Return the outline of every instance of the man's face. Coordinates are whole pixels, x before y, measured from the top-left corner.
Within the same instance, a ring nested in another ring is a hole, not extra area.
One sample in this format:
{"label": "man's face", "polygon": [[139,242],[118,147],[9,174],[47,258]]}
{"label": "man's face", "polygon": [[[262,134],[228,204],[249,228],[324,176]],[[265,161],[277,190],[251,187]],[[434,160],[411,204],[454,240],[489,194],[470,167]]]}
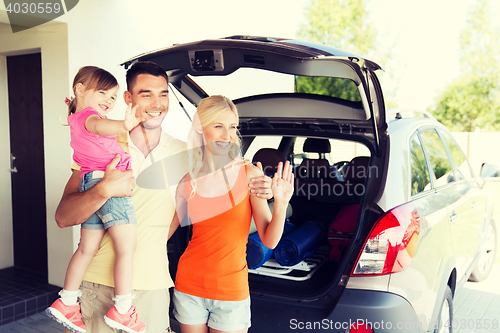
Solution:
{"label": "man's face", "polygon": [[168,111],[169,103],[168,88],[168,84],[164,77],[159,76],[159,77],[147,74],[139,74],[136,78],[130,91],[126,91],[124,95],[127,104],[131,103],[138,106],[136,113],[137,117],[142,117],[146,119],[142,124],[145,129],[154,129],[159,128]]}

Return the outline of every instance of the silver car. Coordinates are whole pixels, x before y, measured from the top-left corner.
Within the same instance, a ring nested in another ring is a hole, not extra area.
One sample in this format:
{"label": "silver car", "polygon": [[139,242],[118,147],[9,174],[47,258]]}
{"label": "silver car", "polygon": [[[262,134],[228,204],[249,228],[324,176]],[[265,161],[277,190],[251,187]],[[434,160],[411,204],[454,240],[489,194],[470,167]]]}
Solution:
{"label": "silver car", "polygon": [[[381,86],[376,74],[381,66],[360,56],[326,46],[294,40],[263,37],[235,36],[226,38],[181,44],[139,56],[124,63],[125,68],[137,59],[156,62],[168,72],[175,95],[185,105],[197,106],[204,97],[220,93],[234,100],[240,114],[241,148],[245,158],[264,164],[264,171],[272,174],[278,161],[289,160],[295,166],[296,188],[289,208],[287,226],[281,242],[273,251],[261,247],[250,230],[247,254],[252,308],[252,332],[291,332],[304,329],[310,332],[451,332],[453,328],[453,297],[468,278],[479,282],[487,277],[493,265],[496,246],[496,228],[492,217],[494,206],[491,197],[484,188],[484,180],[475,176],[467,160],[448,130],[428,113],[411,110],[386,110]],[[176,264],[189,238],[189,228],[179,228],[169,245],[171,272],[175,276]],[[498,169],[489,164],[482,168],[492,176],[498,176]]]}

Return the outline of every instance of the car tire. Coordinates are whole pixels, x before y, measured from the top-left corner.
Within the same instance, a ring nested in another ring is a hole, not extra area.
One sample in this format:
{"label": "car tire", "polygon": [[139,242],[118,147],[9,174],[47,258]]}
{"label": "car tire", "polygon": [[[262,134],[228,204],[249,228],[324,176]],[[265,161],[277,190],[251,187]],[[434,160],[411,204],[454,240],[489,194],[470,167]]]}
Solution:
{"label": "car tire", "polygon": [[453,331],[452,322],[453,324],[453,296],[450,287],[447,285],[445,290],[438,317],[436,325],[434,329],[434,333],[452,333]]}
{"label": "car tire", "polygon": [[487,233],[487,237],[481,249],[481,252],[475,263],[471,274],[469,277],[469,281],[475,282],[479,282],[485,280],[489,275],[492,269],[495,262],[495,258],[497,243],[497,237],[496,228],[493,220],[488,227]]}

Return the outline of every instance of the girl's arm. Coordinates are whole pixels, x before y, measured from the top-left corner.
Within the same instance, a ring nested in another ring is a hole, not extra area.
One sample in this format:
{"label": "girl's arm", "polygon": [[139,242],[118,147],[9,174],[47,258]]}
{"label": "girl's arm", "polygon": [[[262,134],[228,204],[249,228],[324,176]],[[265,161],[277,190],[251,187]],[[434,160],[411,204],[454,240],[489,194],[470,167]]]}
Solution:
{"label": "girl's arm", "polygon": [[[293,192],[294,177],[288,160],[283,168],[283,163],[279,163],[277,172],[273,178],[271,187],[274,198],[274,204],[273,213],[271,213],[266,200],[255,196],[251,196],[250,200],[252,208],[252,212],[259,236],[263,244],[267,247],[272,249],[276,247],[281,238],[283,232],[286,215],[286,209]],[[260,172],[254,165],[249,165],[248,172],[250,177],[255,177],[255,173]]]}
{"label": "girl's arm", "polygon": [[144,120],[143,118],[137,118],[135,114],[138,106],[132,107],[132,104],[129,104],[126,111],[124,120],[114,120],[105,118],[101,118],[96,115],[92,115],[87,118],[85,124],[86,129],[92,133],[97,135],[104,136],[112,136],[117,135],[121,133],[130,131],[133,128],[137,126],[140,122]]}

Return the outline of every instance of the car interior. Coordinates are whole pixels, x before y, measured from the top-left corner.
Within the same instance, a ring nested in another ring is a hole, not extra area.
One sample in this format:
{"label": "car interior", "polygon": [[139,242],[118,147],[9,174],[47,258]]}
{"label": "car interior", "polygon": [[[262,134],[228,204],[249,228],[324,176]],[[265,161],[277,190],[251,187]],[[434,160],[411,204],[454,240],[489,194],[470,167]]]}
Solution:
{"label": "car interior", "polygon": [[[254,241],[256,230],[252,224],[247,252],[247,261],[249,265],[249,279],[251,291],[287,295],[294,294],[303,297],[317,295],[328,288],[345,248],[353,234],[356,224],[360,201],[364,193],[364,183],[368,174],[369,150],[362,144],[350,141],[320,137],[286,136],[251,136],[243,135],[244,158],[256,163],[261,162],[264,171],[270,178],[274,175],[278,162],[290,161],[294,167],[295,183],[295,191],[287,211],[287,219],[282,240],[274,250],[269,253],[255,249]],[[272,209],[272,198],[269,204]],[[254,263],[259,263],[257,268]]]}

